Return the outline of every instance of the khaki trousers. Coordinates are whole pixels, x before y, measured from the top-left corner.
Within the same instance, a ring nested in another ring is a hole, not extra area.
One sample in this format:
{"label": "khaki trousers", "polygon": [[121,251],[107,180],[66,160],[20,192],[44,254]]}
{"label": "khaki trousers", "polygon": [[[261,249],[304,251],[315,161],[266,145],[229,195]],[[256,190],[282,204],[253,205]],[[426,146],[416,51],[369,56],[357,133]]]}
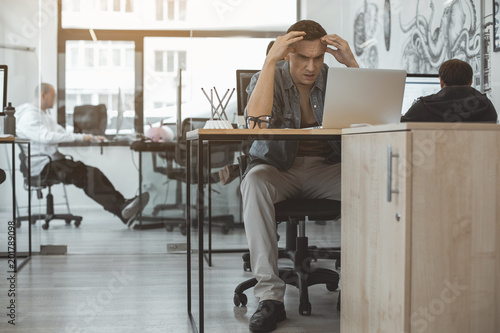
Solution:
{"label": "khaki trousers", "polygon": [[310,198],[340,200],[341,184],[341,164],[326,164],[323,157],[297,157],[291,169],[286,172],[281,172],[274,167],[266,164],[262,164],[254,167],[248,172],[241,185],[241,189],[243,204],[243,216],[250,253],[250,261],[253,273],[258,282],[254,289],[254,295],[261,300],[274,300],[284,302],[285,284],[278,276],[278,250],[274,203],[293,198]]}

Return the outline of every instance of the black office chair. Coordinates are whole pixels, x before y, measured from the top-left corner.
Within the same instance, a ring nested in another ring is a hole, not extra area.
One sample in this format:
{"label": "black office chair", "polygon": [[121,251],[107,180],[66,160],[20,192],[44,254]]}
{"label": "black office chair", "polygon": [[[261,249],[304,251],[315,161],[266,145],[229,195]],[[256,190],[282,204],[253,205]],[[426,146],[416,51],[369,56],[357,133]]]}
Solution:
{"label": "black office chair", "polygon": [[[158,157],[166,159],[167,163],[166,167],[157,167],[155,159],[153,162],[156,172],[164,173],[169,178],[178,181],[177,189],[180,189],[180,183],[186,182],[186,159],[187,155],[186,148],[186,133],[190,131],[204,126],[208,118],[185,118],[181,125],[181,133],[178,133],[175,147],[175,151],[173,155],[168,153],[161,154],[157,154]],[[210,178],[210,183],[216,183],[219,181],[218,176],[218,171],[214,172],[210,170],[221,168],[234,162],[235,151],[239,151],[239,143],[225,143],[221,144],[211,144],[211,166],[205,170],[204,175],[203,183],[207,184]],[[234,216],[230,214],[218,215],[212,216],[212,224],[221,227],[222,234],[227,234],[234,226]],[[196,145],[192,150],[191,163],[191,184],[197,184],[198,180],[197,167]],[[181,206],[178,202],[173,208],[172,205],[156,205],[153,211],[153,215],[158,214],[159,211],[175,208],[179,208]],[[181,228],[181,232],[185,235],[186,229],[184,224]],[[176,193],[178,199],[182,199],[182,194]],[[196,226],[197,221],[193,220],[193,225]],[[202,164],[207,166],[207,160]],[[207,158],[207,152],[203,155]],[[185,212],[185,206],[183,206]]]}
{"label": "black office chair", "polygon": [[[22,150],[19,155],[20,161],[20,169],[24,179],[24,186],[27,191],[28,189],[29,178],[31,182],[31,190],[36,191],[38,200],[43,199],[43,189],[47,188],[48,192],[46,196],[46,210],[45,214],[32,214],[29,222],[33,224],[38,220],[43,220],[46,222],[41,226],[46,231],[49,227],[49,223],[53,220],[64,220],[68,225],[74,220],[74,224],[77,228],[81,223],[82,217],[71,214],[65,185],[58,180],[49,178],[47,174],[41,174],[37,176],[28,175],[28,168],[27,164],[28,158]],[[56,214],[54,211],[54,199],[51,190],[52,186],[58,184],[62,184],[63,186],[65,203],[68,212],[65,214]],[[28,221],[30,216],[19,216],[17,219],[17,226],[20,227],[22,221]],[[52,161],[49,155],[42,154],[32,155],[33,156],[46,156],[49,160],[49,166]]]}
{"label": "black office chair", "polygon": [[[279,268],[279,276],[285,283],[298,287],[300,300],[299,311],[300,315],[310,315],[312,307],[308,295],[308,286],[324,283],[329,291],[334,291],[338,289],[339,275],[337,271],[329,269],[311,266],[311,261],[319,259],[329,259],[336,260],[335,265],[336,270],[340,268],[340,247],[320,248],[308,245],[308,239],[305,234],[305,218],[307,217],[312,220],[335,220],[341,216],[340,201],[324,199],[298,199],[286,200],[275,204],[275,218],[277,223],[286,222],[286,247],[278,250],[278,257],[289,259],[293,262],[293,268]],[[248,299],[244,291],[255,286],[258,282],[254,277],[239,284],[235,289],[233,301],[236,306],[246,306]],[[245,271],[251,271],[250,253],[244,253],[243,258]],[[246,156],[239,156],[241,176],[246,169],[247,161]],[[336,309],[340,310],[340,290]]]}

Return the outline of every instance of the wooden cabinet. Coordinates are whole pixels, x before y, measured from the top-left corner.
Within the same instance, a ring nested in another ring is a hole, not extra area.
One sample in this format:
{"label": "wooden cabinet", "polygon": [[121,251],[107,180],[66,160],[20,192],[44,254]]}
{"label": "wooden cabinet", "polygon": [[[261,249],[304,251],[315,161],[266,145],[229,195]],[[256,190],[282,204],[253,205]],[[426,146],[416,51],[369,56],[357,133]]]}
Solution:
{"label": "wooden cabinet", "polygon": [[421,332],[452,333],[487,333],[500,332],[500,126],[493,124],[456,124],[409,123],[344,130],[342,138],[342,212],[341,333],[380,332],[386,333]]}

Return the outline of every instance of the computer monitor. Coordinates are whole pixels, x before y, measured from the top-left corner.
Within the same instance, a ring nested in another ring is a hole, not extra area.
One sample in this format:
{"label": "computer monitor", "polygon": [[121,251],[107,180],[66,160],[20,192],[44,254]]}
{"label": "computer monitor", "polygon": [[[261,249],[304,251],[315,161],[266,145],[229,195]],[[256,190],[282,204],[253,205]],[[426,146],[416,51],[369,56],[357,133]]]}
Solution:
{"label": "computer monitor", "polygon": [[107,110],[106,105],[102,104],[97,105],[87,105],[75,106],[74,111],[73,117],[74,125],[74,133],[84,133],[104,136],[107,125]]}
{"label": "computer monitor", "polygon": [[246,92],[246,88],[247,88],[254,74],[261,70],[236,70],[237,88],[237,96],[238,116],[243,116],[245,108],[247,103],[248,95]]}
{"label": "computer monitor", "polygon": [[0,112],[3,112],[3,110],[7,104],[7,80],[8,76],[7,65],[0,65],[0,101],[2,104],[2,108]]}
{"label": "computer monitor", "polygon": [[408,74],[406,78],[405,86],[405,90],[403,99],[402,110],[402,115],[404,115],[412,105],[416,99],[420,97],[429,95],[437,93],[441,89],[439,75],[437,74]]}

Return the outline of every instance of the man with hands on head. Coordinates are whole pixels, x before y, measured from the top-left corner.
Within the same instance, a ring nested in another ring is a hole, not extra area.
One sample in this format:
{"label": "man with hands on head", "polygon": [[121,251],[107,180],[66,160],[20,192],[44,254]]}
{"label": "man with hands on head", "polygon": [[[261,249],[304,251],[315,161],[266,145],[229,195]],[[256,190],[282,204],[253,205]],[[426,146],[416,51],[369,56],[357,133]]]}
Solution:
{"label": "man with hands on head", "polygon": [[[252,332],[268,332],[274,330],[279,322],[287,318],[283,303],[286,284],[279,277],[277,264],[278,252],[274,204],[289,198],[318,198],[340,200],[340,141],[282,141],[276,140],[268,141],[258,140],[253,143],[249,153],[250,160],[241,187],[243,202],[243,215],[250,252],[251,267],[258,282],[253,291],[260,302],[257,310],[251,318],[249,326]],[[247,89],[249,99],[246,111],[248,128],[304,128],[322,125],[325,91],[328,67],[324,62],[325,52],[333,55],[338,62],[348,67],[359,67],[347,42],[337,35],[330,35],[316,22],[309,20],[302,20],[292,25],[285,35],[277,38],[266,58],[262,70],[253,77]],[[284,58],[284,62],[278,61]]]}
{"label": "man with hands on head", "polygon": [[[131,199],[125,199],[121,193],[117,191],[106,176],[97,168],[87,165],[82,162],[68,159],[58,151],[57,144],[62,142],[83,141],[102,141],[106,138],[99,136],[94,136],[90,134],[78,134],[69,132],[57,123],[49,113],[54,104],[56,94],[53,86],[42,82],[35,92],[35,99],[33,103],[26,103],[17,107],[16,117],[17,133],[18,137],[32,140],[31,151],[31,176],[45,175],[50,179],[56,179],[65,184],[72,184],[79,188],[83,189],[86,195],[98,203],[106,210],[118,216],[123,223],[130,225],[146,205],[149,199],[149,193],[143,193],[141,199],[137,196]],[[50,159],[42,155],[49,155],[53,163],[49,163]]]}

